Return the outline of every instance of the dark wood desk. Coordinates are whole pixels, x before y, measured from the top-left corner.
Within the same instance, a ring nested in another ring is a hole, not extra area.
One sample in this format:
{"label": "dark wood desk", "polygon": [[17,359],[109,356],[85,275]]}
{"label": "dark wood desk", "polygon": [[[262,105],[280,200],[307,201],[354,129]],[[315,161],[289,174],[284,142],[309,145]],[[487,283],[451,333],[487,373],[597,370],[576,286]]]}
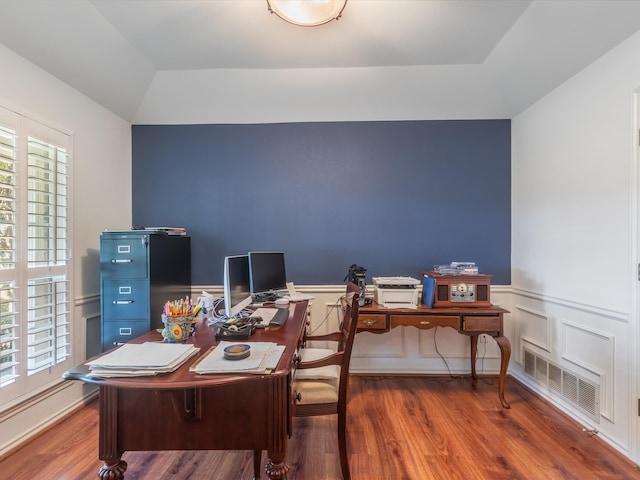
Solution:
{"label": "dark wood desk", "polygon": [[399,309],[387,308],[374,303],[370,305],[361,307],[359,311],[358,331],[366,331],[374,333],[385,333],[398,326],[413,326],[419,329],[430,329],[436,327],[450,327],[462,334],[469,336],[471,345],[471,372],[473,379],[477,379],[476,366],[476,359],[478,340],[479,335],[486,334],[494,338],[501,350],[501,363],[499,381],[499,397],[503,408],[510,408],[504,394],[506,374],[511,352],[510,341],[504,336],[503,321],[503,314],[509,312],[501,307],[462,307],[428,308],[421,304],[415,309],[397,308]]}
{"label": "dark wood desk", "polygon": [[[289,466],[285,459],[286,448],[292,425],[292,405],[291,381],[295,367],[296,352],[302,340],[307,318],[307,302],[290,303],[290,317],[282,327],[270,327],[255,332],[249,341],[268,341],[287,346],[276,370],[269,374],[215,374],[199,375],[189,372],[189,367],[213,346],[217,344],[214,329],[201,326],[190,341],[202,349],[200,353],[171,374],[154,377],[120,378],[101,379],[88,377],[89,370],[84,364],[66,372],[63,378],[100,385],[99,458],[105,462],[97,477],[106,480],[123,480],[127,464],[121,457],[125,451],[198,450],[268,450],[268,459],[265,470],[269,479],[276,480],[286,479]],[[159,333],[151,332],[135,340],[137,343],[162,340]]]}

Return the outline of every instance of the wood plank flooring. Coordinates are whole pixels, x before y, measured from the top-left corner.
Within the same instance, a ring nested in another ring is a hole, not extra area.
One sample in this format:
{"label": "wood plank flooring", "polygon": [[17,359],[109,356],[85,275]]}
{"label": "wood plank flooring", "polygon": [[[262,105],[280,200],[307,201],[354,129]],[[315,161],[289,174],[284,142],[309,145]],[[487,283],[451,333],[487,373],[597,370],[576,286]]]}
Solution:
{"label": "wood plank flooring", "polygon": [[[353,376],[350,383],[350,400],[348,412],[348,439],[352,480],[471,480],[478,479],[567,480],[640,479],[640,469],[596,436],[582,431],[582,427],[509,376],[505,395],[513,408],[505,410],[500,405],[497,393],[497,378],[483,378],[476,382],[467,377],[389,377]],[[97,402],[93,402],[0,462],[0,479],[5,480],[97,480],[99,470],[97,430],[98,426]],[[247,480],[252,479],[252,453],[247,451],[225,452],[189,451],[185,452],[126,452],[123,458],[130,464],[125,474],[126,480]],[[288,480],[341,480],[334,417],[295,419],[293,435],[289,442],[288,459],[291,464]],[[213,430],[212,435],[225,435]]]}

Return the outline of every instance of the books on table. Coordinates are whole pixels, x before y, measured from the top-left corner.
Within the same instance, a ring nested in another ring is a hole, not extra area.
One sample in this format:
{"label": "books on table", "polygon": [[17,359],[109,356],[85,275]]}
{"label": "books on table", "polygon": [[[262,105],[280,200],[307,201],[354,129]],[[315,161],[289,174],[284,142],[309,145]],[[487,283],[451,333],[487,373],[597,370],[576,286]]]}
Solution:
{"label": "books on table", "polygon": [[162,373],[168,373],[174,371],[183,364],[200,349],[191,344],[146,342],[139,344],[133,344],[127,343],[108,353],[86,363],[90,370],[90,376],[97,377],[124,377],[156,375]]}
{"label": "books on table", "polygon": [[[222,341],[202,356],[195,364],[190,367],[190,371],[198,374],[217,373],[265,373],[270,372],[276,368],[285,349],[285,346],[270,342],[236,342]],[[224,349],[230,346],[239,343],[249,345],[251,353],[249,357],[238,360],[230,360],[224,357]]]}
{"label": "books on table", "polygon": [[[139,344],[125,344],[110,352],[86,363],[90,370],[89,377],[126,377],[149,376],[173,372],[200,350],[192,344],[147,342]],[[222,341],[206,353],[190,367],[190,371],[197,374],[218,373],[268,373],[276,368],[286,347],[272,342],[240,342],[250,345],[250,355],[246,358],[239,360],[230,360],[224,357],[224,349],[239,342]]]}

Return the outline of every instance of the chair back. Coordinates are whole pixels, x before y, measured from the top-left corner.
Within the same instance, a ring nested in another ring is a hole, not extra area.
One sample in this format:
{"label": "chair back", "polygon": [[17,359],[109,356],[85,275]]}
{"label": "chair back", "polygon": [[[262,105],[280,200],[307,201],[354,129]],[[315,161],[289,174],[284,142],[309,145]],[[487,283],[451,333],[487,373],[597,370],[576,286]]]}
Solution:
{"label": "chair back", "polygon": [[[338,331],[322,335],[305,335],[304,341],[326,341],[337,342],[337,350],[308,348],[301,349],[301,359],[298,363],[293,385],[296,395],[292,406],[293,416],[302,417],[338,414],[338,443],[343,480],[351,480],[346,441],[346,414],[349,372],[353,344],[358,325],[359,301],[361,290],[355,283],[349,282],[346,289],[346,293],[341,299],[343,312]],[[254,450],[254,477],[259,478],[261,451]],[[323,367],[329,367],[329,373],[318,373]],[[305,383],[308,389],[301,388]],[[305,400],[308,393],[310,401]],[[305,376],[304,371],[311,372]],[[309,353],[306,359],[304,353]]]}
{"label": "chair back", "polygon": [[[316,377],[317,372],[321,367],[334,366],[338,367],[339,376],[334,377],[338,394],[337,402],[329,403],[312,401],[310,405],[308,402],[296,403],[295,408],[296,412],[295,416],[305,416],[322,414],[326,415],[329,410],[340,409],[339,405],[346,404],[349,369],[353,344],[357,329],[360,287],[350,282],[347,286],[346,294],[340,300],[343,313],[337,331],[328,334],[314,335],[305,335],[304,343],[305,347],[302,352],[302,361],[297,365],[296,379],[327,379],[324,375]],[[329,341],[336,342],[336,349],[332,354],[325,349],[306,348],[307,341]],[[304,356],[307,352],[314,352],[314,355]]]}
{"label": "chair back", "polygon": [[356,298],[356,303],[358,303],[358,297],[360,290],[356,285],[350,282],[347,286],[346,294],[340,299],[340,301],[343,313],[339,326],[339,331],[341,334],[337,347],[337,351],[344,351],[347,346],[349,339],[349,334],[351,325],[353,299]]}
{"label": "chair back", "polygon": [[347,285],[346,294],[344,298],[345,306],[345,311],[342,322],[341,329],[341,338],[338,344],[338,351],[342,351],[342,356],[339,385],[339,403],[344,404],[346,403],[348,381],[350,364],[353,345],[357,329],[359,309],[359,303],[360,287],[350,281]]}

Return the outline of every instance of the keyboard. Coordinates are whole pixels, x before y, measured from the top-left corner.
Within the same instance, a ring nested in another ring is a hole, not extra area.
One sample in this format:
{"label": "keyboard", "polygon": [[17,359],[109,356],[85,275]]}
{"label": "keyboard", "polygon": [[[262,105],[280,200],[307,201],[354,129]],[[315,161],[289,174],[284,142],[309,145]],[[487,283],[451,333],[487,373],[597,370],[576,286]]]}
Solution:
{"label": "keyboard", "polygon": [[289,308],[272,308],[262,307],[257,309],[252,313],[251,317],[262,317],[260,324],[265,325],[271,325],[280,326],[284,324],[287,320],[289,316]]}

